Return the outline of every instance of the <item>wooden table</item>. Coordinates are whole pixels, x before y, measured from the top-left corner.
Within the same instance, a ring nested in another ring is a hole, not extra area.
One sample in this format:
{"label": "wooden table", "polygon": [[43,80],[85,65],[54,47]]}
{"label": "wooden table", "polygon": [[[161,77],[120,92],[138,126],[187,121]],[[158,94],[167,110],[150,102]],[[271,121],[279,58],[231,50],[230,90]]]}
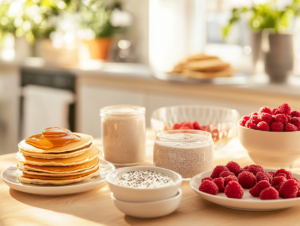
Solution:
{"label": "wooden table", "polygon": [[[288,226],[293,225],[300,225],[300,205],[292,208],[277,211],[263,212],[253,212],[241,211],[224,208],[204,200],[200,197],[196,195],[190,187],[188,182],[183,182],[181,187],[183,191],[183,195],[181,203],[177,211],[165,217],[153,219],[138,219],[125,215],[116,209],[112,202],[109,189],[107,185],[100,189],[80,194],[67,196],[54,197],[50,197],[31,195],[10,189],[1,179],[0,184],[0,226],[27,226],[56,225],[71,226],[102,225],[160,225],[173,226],[182,225],[186,226],[201,225],[205,225],[209,226],[214,225],[230,226],[261,225],[265,226],[284,225]],[[222,150],[216,152],[215,164],[225,164],[230,160],[236,161],[243,166],[253,163],[247,155],[246,151],[242,148],[237,139],[235,139],[226,147]],[[8,154],[0,157],[0,172],[9,166],[16,163],[14,154]],[[148,156],[143,165],[152,165],[152,155],[153,135],[148,133],[147,146],[147,152]],[[96,140],[95,145],[100,146],[102,141]],[[294,172],[300,172],[298,167]]]}

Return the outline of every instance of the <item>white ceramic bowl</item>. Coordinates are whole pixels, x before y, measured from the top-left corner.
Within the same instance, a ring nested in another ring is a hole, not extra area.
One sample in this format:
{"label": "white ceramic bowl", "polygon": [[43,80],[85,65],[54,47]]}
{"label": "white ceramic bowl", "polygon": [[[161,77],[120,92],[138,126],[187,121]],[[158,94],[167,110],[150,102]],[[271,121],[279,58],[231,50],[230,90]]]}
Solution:
{"label": "white ceramic bowl", "polygon": [[[150,166],[136,166],[134,167],[130,167],[120,168],[115,170],[108,174],[106,178],[110,189],[116,199],[125,201],[134,202],[143,202],[160,200],[164,199],[169,198],[176,195],[180,186],[182,182],[182,178],[181,175],[171,170],[166,169],[158,167]],[[129,171],[143,171],[147,170],[158,172],[170,177],[175,183],[172,185],[168,185],[164,187],[152,188],[140,188],[126,187],[118,185],[113,181],[119,175],[125,173]]]}
{"label": "white ceramic bowl", "polygon": [[239,113],[234,109],[227,108],[215,106],[193,105],[182,105],[180,106],[172,106],[164,107],[157,109],[152,113],[151,120],[151,127],[156,133],[159,132],[172,129],[174,124],[189,121],[191,122],[198,121],[204,131],[210,132],[214,141],[215,146],[216,150],[221,148],[227,144],[236,134],[237,130],[236,122],[238,121],[239,117]]}
{"label": "white ceramic bowl", "polygon": [[[248,189],[244,189],[244,194],[242,199],[237,199],[229,198],[223,193],[218,193],[217,195],[213,195],[199,191],[199,187],[203,178],[211,175],[212,170],[197,175],[190,180],[190,184],[191,188],[195,191],[195,193],[204,199],[211,202],[224,207],[234,209],[249,211],[268,211],[282,209],[291,207],[300,204],[300,198],[284,199],[280,198],[276,200],[260,200],[259,198],[251,196]],[[300,181],[300,175],[293,173],[293,177],[295,177]],[[275,171],[273,170],[264,168],[264,171],[268,172],[269,171]]]}
{"label": "white ceramic bowl", "polygon": [[255,163],[268,168],[292,168],[296,165],[297,161],[300,157],[300,132],[276,132],[264,131],[249,129],[238,124],[238,134],[239,140],[242,145],[247,151],[249,156]]}
{"label": "white ceramic bowl", "polygon": [[182,191],[183,190],[179,189],[176,195],[170,198],[156,201],[148,202],[127,202],[119,200],[114,197],[113,193],[111,193],[111,197],[116,207],[122,212],[127,215],[139,218],[150,218],[161,217],[169,214],[175,211],[178,207],[180,203],[182,196]]}

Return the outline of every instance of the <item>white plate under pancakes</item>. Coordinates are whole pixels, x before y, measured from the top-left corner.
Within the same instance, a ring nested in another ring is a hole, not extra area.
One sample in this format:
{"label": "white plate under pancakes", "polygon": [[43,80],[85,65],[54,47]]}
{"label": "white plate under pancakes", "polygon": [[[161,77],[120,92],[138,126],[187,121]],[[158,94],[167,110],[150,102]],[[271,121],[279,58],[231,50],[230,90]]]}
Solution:
{"label": "white plate under pancakes", "polygon": [[[268,211],[282,209],[291,207],[296,205],[300,205],[300,198],[284,199],[280,198],[276,200],[260,200],[259,198],[253,197],[249,194],[249,189],[244,189],[244,195],[242,199],[235,199],[229,198],[223,193],[219,193],[216,195],[212,195],[199,191],[199,187],[201,183],[201,181],[204,177],[208,177],[212,174],[212,169],[211,171],[207,171],[197,175],[193,177],[190,181],[190,185],[193,190],[200,196],[204,199],[211,202],[224,207],[234,209],[248,211]],[[300,175],[298,174],[292,173],[293,177],[295,177],[300,181]],[[273,169],[264,169],[266,172],[271,171],[276,171]]]}
{"label": "white plate under pancakes", "polygon": [[85,192],[102,187],[106,184],[106,175],[115,169],[115,168],[112,164],[104,160],[100,159],[100,174],[97,176],[85,181],[77,183],[66,185],[61,186],[37,185],[21,183],[15,175],[15,172],[18,170],[17,165],[12,165],[2,172],[1,177],[4,182],[11,188],[15,190],[23,192],[37,195],[54,196],[67,195]]}

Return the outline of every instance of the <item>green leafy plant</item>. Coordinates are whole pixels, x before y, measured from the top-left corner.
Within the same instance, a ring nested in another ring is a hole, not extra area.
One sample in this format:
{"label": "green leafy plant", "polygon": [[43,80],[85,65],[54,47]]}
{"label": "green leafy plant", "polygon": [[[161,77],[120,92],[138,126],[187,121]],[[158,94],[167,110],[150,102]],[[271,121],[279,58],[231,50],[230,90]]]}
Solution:
{"label": "green leafy plant", "polygon": [[92,0],[85,4],[83,3],[79,9],[81,17],[81,23],[83,28],[87,28],[91,29],[94,33],[95,34],[95,38],[105,38],[110,37],[116,32],[118,28],[112,26],[111,22],[110,21],[111,15],[113,10],[117,8],[121,9],[121,4],[117,1],[112,1],[96,0]]}
{"label": "green leafy plant", "polygon": [[291,19],[294,17],[300,16],[300,0],[294,0],[288,5],[287,5],[282,9],[278,9],[276,0],[269,0],[262,4],[254,4],[252,8],[243,7],[241,8],[234,8],[232,11],[232,15],[227,25],[223,27],[222,31],[223,39],[227,36],[231,29],[233,25],[240,20],[243,14],[250,16],[249,25],[252,30],[257,31],[262,31],[266,29],[270,29],[277,33],[282,32],[290,26]]}

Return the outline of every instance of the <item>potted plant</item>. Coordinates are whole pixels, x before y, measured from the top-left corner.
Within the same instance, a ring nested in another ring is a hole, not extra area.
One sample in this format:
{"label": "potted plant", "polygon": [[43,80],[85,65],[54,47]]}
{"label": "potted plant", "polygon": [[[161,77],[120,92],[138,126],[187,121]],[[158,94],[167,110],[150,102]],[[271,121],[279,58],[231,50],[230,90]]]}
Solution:
{"label": "potted plant", "polygon": [[97,59],[106,60],[111,46],[112,41],[112,37],[116,30],[116,28],[111,23],[111,15],[114,9],[121,7],[120,3],[116,2],[111,3],[107,5],[107,2],[103,0],[92,0],[86,5],[83,3],[79,11],[81,16],[81,23],[83,28],[92,30],[94,34],[94,38],[85,41],[88,46],[89,51],[92,59]]}
{"label": "potted plant", "polygon": [[300,15],[300,0],[294,0],[283,8],[280,9],[277,5],[275,0],[268,0],[262,4],[254,4],[252,8],[243,7],[241,8],[236,8],[232,10],[232,15],[227,25],[222,30],[224,39],[230,31],[233,24],[240,20],[242,15],[245,14],[250,17],[249,20],[249,26],[253,32],[252,33],[252,53],[254,66],[262,54],[262,42],[268,43],[267,48],[264,49],[263,54],[265,68],[265,72],[269,75],[271,81],[277,82],[281,82],[285,81],[290,72],[293,68],[294,55],[293,40],[293,33],[290,31],[293,18]]}

